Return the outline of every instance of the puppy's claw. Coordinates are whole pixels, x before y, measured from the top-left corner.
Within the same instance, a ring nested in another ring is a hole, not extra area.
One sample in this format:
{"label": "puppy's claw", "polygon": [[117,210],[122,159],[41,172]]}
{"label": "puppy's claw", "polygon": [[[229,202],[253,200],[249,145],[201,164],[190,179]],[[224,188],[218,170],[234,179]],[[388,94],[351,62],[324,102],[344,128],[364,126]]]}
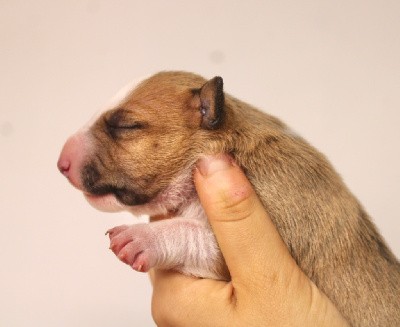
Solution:
{"label": "puppy's claw", "polygon": [[135,270],[141,272],[145,272],[156,263],[156,251],[152,232],[147,224],[137,224],[132,226],[121,226],[115,227],[107,231],[106,236],[108,233],[110,240],[109,249],[116,255],[119,260],[125,263]]}
{"label": "puppy's claw", "polygon": [[125,262],[127,257],[128,256],[124,253],[119,253],[117,257],[123,262]]}

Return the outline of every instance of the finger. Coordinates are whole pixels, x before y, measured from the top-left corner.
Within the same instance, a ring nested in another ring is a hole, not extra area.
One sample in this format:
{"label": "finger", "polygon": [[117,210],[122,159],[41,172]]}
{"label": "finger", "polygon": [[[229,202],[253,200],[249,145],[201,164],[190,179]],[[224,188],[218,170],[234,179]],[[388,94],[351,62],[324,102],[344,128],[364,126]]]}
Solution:
{"label": "finger", "polygon": [[175,272],[152,269],[149,273],[153,286],[152,309],[152,315],[158,326],[194,326],[227,326],[228,318],[232,310],[232,287],[230,283],[212,280],[192,278]]}
{"label": "finger", "polygon": [[155,273],[155,269],[150,269],[148,272],[148,274],[150,281],[153,287],[154,285]]}
{"label": "finger", "polygon": [[286,269],[285,264],[294,265],[294,262],[279,234],[266,211],[243,172],[228,155],[224,155],[202,158],[198,163],[194,178],[196,187],[199,197],[216,237],[232,277],[233,282],[243,280],[246,285],[253,276],[261,276],[263,285],[266,278],[274,282],[281,269]]}

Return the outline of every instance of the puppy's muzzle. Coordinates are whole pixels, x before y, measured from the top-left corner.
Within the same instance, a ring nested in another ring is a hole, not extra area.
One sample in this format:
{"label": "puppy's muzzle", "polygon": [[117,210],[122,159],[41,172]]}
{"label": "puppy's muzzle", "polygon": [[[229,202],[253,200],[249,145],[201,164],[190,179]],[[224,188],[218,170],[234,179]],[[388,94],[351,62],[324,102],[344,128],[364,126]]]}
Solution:
{"label": "puppy's muzzle", "polygon": [[76,134],[68,139],[64,146],[62,150],[59,158],[57,164],[59,171],[66,177],[67,177],[71,184],[78,189],[81,190],[83,189],[80,175],[80,170],[82,166],[84,159],[86,149],[84,137],[82,134]]}

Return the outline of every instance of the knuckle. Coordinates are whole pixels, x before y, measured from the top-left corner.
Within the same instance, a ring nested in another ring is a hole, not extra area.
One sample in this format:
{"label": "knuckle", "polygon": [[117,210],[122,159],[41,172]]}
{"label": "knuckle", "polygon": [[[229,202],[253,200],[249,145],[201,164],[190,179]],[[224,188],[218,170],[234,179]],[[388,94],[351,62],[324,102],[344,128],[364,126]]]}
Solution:
{"label": "knuckle", "polygon": [[241,220],[245,219],[249,217],[253,214],[255,207],[256,201],[256,197],[254,192],[249,186],[245,185],[236,188],[232,190],[222,192],[220,197],[215,204],[216,208],[214,210],[227,217],[231,220]]}

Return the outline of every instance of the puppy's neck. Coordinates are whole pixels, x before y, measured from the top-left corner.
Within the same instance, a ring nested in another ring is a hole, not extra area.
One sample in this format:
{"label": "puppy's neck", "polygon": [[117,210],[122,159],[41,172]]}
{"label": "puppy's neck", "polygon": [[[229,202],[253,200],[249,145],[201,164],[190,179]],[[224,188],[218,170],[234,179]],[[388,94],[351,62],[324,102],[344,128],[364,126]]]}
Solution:
{"label": "puppy's neck", "polygon": [[191,203],[197,199],[197,197],[193,181],[192,168],[190,167],[185,169],[171,181],[171,183],[154,198],[150,202],[143,205],[129,207],[128,211],[137,216],[142,215],[148,215],[157,219],[157,217],[167,218],[171,216],[178,216],[182,214]]}

